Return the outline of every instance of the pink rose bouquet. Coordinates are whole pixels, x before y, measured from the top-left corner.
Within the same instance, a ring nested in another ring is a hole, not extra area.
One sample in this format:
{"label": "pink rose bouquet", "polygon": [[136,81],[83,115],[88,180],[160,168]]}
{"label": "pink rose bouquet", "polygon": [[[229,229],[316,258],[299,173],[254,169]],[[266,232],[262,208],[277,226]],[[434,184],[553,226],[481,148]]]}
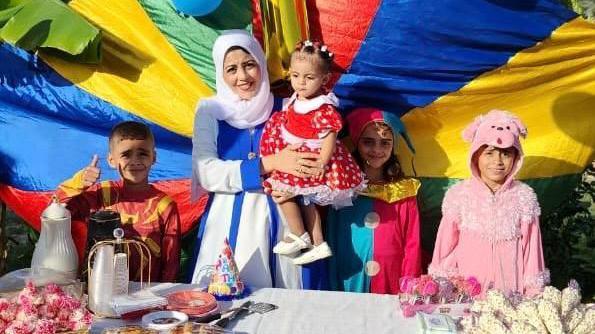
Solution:
{"label": "pink rose bouquet", "polygon": [[45,288],[38,290],[30,281],[17,296],[11,299],[0,298],[0,333],[13,334],[51,334],[63,331],[71,331],[89,328],[92,321],[92,315],[79,300],[65,293],[60,287],[55,284],[49,284]]}

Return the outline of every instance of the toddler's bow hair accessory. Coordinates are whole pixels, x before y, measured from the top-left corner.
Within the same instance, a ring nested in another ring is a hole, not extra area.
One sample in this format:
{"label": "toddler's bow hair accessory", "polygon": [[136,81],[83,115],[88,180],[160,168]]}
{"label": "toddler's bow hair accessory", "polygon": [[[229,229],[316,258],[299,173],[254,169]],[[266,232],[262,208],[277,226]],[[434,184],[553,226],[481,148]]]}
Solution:
{"label": "toddler's bow hair accessory", "polygon": [[304,46],[306,47],[310,47],[313,46],[313,42],[309,40],[305,40],[304,42]]}
{"label": "toddler's bow hair accessory", "polygon": [[326,46],[328,45],[323,45],[320,47],[320,51],[323,53],[327,53],[326,54],[328,58],[332,58],[333,57],[333,53],[329,51],[328,47]]}

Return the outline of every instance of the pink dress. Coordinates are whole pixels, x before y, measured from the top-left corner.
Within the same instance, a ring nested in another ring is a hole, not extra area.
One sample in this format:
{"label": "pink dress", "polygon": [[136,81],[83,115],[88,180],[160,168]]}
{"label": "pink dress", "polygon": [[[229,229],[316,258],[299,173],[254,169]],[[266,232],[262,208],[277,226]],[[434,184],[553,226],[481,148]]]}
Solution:
{"label": "pink dress", "polygon": [[[276,113],[271,117],[265,126],[261,142],[260,151],[263,156],[276,153],[283,149],[290,144],[302,144],[297,151],[320,153],[323,138],[330,132],[339,132],[342,126],[342,119],[332,102],[337,100],[332,93],[305,101],[296,100],[294,95],[287,105],[284,112]],[[332,205],[336,207],[340,207],[352,205],[352,199],[357,191],[362,190],[365,186],[363,173],[343,144],[337,140],[335,150],[329,162],[325,167],[325,173],[322,179],[308,178],[302,178],[289,174],[277,171],[273,171],[263,184],[265,191],[269,192],[274,189],[293,193],[297,195],[302,195],[306,204],[311,202],[321,205]]]}
{"label": "pink dress", "polygon": [[442,206],[443,216],[439,228],[432,261],[428,269],[431,275],[448,277],[453,275],[474,276],[480,281],[484,292],[489,288],[495,288],[505,292],[518,292],[528,295],[533,295],[540,291],[543,286],[549,282],[549,272],[544,265],[539,224],[540,208],[534,191],[528,185],[512,179],[493,195],[489,189],[479,178],[473,177],[455,185],[447,191]]}

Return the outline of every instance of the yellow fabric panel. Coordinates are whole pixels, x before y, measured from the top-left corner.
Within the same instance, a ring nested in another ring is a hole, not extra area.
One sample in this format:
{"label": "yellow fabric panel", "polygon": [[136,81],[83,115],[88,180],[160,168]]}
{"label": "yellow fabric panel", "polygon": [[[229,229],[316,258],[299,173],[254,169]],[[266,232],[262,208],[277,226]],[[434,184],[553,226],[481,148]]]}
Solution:
{"label": "yellow fabric panel", "polygon": [[[503,66],[480,76],[458,91],[445,95],[426,107],[413,109],[402,118],[411,136],[417,152],[414,159],[415,168],[418,176],[435,177],[464,178],[470,175],[467,161],[469,146],[461,137],[462,130],[478,115],[493,109],[509,110],[519,116],[528,128],[528,136],[522,143],[525,154],[525,162],[519,175],[520,179],[547,177],[579,173],[594,159],[595,129],[595,41],[595,25],[578,17],[555,30],[549,38],[516,54]],[[411,155],[403,144],[398,150],[406,173],[411,174]]]}
{"label": "yellow fabric panel", "polygon": [[102,45],[102,62],[98,65],[77,64],[46,55],[42,57],[48,64],[63,76],[88,92],[123,109],[160,125],[172,131],[185,136],[191,137],[195,109],[197,102],[200,98],[212,95],[212,91],[183,59],[152,22],[138,2],[134,0],[75,0],[68,3],[73,9],[101,28],[103,34]]}
{"label": "yellow fabric panel", "polygon": [[368,183],[366,190],[360,193],[361,195],[381,200],[387,203],[392,203],[411,197],[416,196],[421,185],[419,180],[412,178],[406,178],[399,181],[382,184],[378,184]]}

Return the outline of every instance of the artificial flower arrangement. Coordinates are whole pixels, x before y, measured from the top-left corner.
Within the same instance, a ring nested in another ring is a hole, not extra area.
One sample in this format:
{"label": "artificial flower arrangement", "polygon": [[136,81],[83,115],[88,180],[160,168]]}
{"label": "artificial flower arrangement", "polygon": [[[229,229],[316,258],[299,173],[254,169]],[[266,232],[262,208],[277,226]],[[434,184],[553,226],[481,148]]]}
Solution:
{"label": "artificial flower arrangement", "polygon": [[533,298],[526,298],[519,294],[507,297],[497,290],[491,290],[487,291],[485,300],[474,301],[471,307],[471,315],[463,319],[461,323],[464,333],[473,334],[481,334],[485,333],[496,334],[515,334],[519,333],[528,334],[556,334],[560,333],[581,334],[593,333],[595,326],[595,307],[581,304],[581,297],[579,285],[573,280],[566,288],[561,291],[552,286],[546,286],[541,294]]}
{"label": "artificial flower arrangement", "polygon": [[57,284],[50,284],[38,290],[31,281],[12,299],[0,298],[0,333],[13,334],[27,334],[31,333],[42,334],[50,334],[71,331],[81,331],[88,330],[92,321],[92,315],[80,300],[67,294]]}
{"label": "artificial flower arrangement", "polygon": [[438,304],[456,304],[469,303],[477,296],[481,293],[481,285],[475,277],[466,277],[456,276],[448,278],[442,277],[433,277],[429,275],[423,275],[419,277],[414,277],[406,276],[401,278],[399,282],[401,292],[400,296],[401,302],[401,309],[404,316],[410,317],[419,311],[427,313],[432,313]]}
{"label": "artificial flower arrangement", "polygon": [[465,278],[458,276],[448,278],[442,277],[433,277],[429,275],[423,275],[416,278],[407,276],[400,279],[401,300],[412,304],[434,304],[457,303],[469,303],[473,298],[481,293],[481,285],[475,277],[471,277]]}

